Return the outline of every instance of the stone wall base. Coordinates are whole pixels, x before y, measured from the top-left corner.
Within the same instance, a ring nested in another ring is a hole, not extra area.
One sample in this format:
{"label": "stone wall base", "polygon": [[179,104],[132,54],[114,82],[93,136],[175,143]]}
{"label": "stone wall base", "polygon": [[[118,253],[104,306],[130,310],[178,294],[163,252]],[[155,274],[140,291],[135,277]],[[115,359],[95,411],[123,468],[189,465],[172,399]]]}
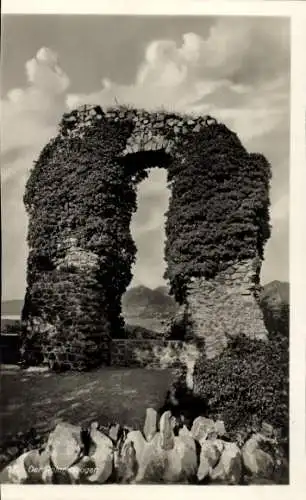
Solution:
{"label": "stone wall base", "polygon": [[210,280],[203,278],[192,278],[187,291],[187,309],[192,325],[193,334],[205,341],[205,351],[208,358],[212,358],[220,354],[227,344],[228,338],[243,334],[250,338],[267,340],[267,332],[257,297],[259,289],[258,278],[258,261],[254,259],[235,263]]}

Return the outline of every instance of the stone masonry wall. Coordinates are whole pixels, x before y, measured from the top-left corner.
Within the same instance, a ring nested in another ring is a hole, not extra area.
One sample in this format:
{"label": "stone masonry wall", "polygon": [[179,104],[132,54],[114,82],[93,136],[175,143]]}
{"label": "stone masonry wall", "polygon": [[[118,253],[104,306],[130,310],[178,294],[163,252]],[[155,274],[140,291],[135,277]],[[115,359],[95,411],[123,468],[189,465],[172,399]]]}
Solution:
{"label": "stone masonry wall", "polygon": [[132,339],[125,339],[121,340],[112,340],[110,343],[110,362],[112,366],[122,366],[146,368],[157,369],[168,369],[176,370],[178,377],[184,376],[186,384],[189,389],[193,389],[193,376],[195,364],[200,355],[204,347],[201,342],[197,342],[197,346],[194,342],[178,341],[172,341],[153,339],[134,340]]}
{"label": "stone masonry wall", "polygon": [[183,342],[179,341],[167,341],[154,339],[134,340],[130,339],[116,340],[113,339],[110,345],[111,353],[111,366],[130,366],[152,368],[158,369],[174,363],[178,359],[183,348]]}
{"label": "stone masonry wall", "polygon": [[[137,184],[146,177],[146,169],[157,165],[168,170],[168,183],[172,192],[167,216],[165,257],[167,264],[166,277],[178,302],[187,306],[195,336],[205,339],[207,356],[216,356],[226,344],[226,336],[244,333],[251,337],[266,338],[266,332],[256,298],[256,289],[263,244],[268,236],[267,220],[269,164],[249,155],[235,134],[209,116],[180,115],[161,111],[153,113],[143,110],[119,107],[102,110],[100,106],[84,106],[63,116],[57,135],[43,150],[28,181],[24,199],[29,217],[29,252],[25,305],[22,316],[26,328],[23,339],[23,357],[31,362],[31,349],[42,350],[36,361],[74,369],[85,369],[105,361],[109,352],[105,347],[112,337],[123,331],[123,320],[121,314],[121,298],[131,280],[137,250],[130,231],[131,217],[137,208],[136,197]],[[146,340],[146,345],[124,345],[131,363],[153,363],[153,349]],[[123,360],[118,345],[113,354],[114,359]]]}
{"label": "stone masonry wall", "polygon": [[227,337],[244,334],[251,338],[267,340],[267,333],[263,319],[263,315],[257,300],[259,288],[258,281],[258,262],[254,259],[235,263],[210,280],[203,278],[193,278],[188,286],[187,297],[188,310],[192,323],[193,331],[196,336],[205,340],[205,349],[208,359],[218,355],[227,344]]}
{"label": "stone masonry wall", "polygon": [[[28,282],[23,319],[26,325],[23,337],[21,353],[25,364],[47,364],[52,368],[86,369],[99,363],[105,363],[110,353],[106,346],[113,333],[119,329],[120,299],[119,292],[114,297],[109,289],[111,281],[118,282],[117,277],[106,274],[109,265],[118,270],[122,280],[123,264],[128,277],[133,257],[130,253],[132,245],[127,236],[129,232],[129,217],[120,218],[124,223],[113,223],[117,228],[112,234],[125,235],[126,248],[122,248],[119,264],[115,262],[116,255],[110,258],[104,242],[97,250],[85,240],[91,237],[91,228],[86,234],[86,221],[91,217],[102,218],[100,212],[106,214],[105,206],[94,202],[95,194],[86,192],[86,201],[89,208],[92,195],[93,214],[88,207],[86,217],[80,218],[76,201],[82,206],[83,200],[74,197],[74,184],[69,184],[75,171],[82,171],[80,183],[89,185],[95,165],[85,159],[86,155],[97,155],[97,148],[91,144],[82,154],[75,150],[67,155],[75,138],[79,147],[86,145],[88,140],[86,133],[95,130],[98,136],[100,169],[97,185],[99,199],[106,203],[99,191],[99,183],[115,175],[124,192],[125,183],[131,185],[140,173],[140,179],[151,156],[141,157],[135,171],[124,166],[127,157],[134,153],[152,152],[154,161],[160,161],[163,168],[167,155],[175,156],[177,148],[187,134],[193,133],[198,134],[211,125],[216,124],[216,120],[208,116],[193,117],[158,111],[154,113],[142,110],[119,106],[103,110],[98,106],[82,106],[63,116],[56,139],[42,153],[35,171],[29,180],[26,191],[27,205],[30,216],[31,233],[37,233],[33,229],[42,214],[47,213],[48,196],[39,196],[42,179],[45,175],[50,186],[58,182],[55,173],[54,164],[61,179],[61,185],[67,185],[66,193],[54,190],[52,194],[53,203],[58,195],[59,214],[48,217],[43,221],[42,230],[47,228],[51,235],[49,248],[41,234],[31,241],[32,253],[28,261],[28,269],[35,278]],[[128,357],[133,365],[138,355],[138,363],[146,364],[152,354],[150,347],[139,347],[137,356],[132,348]],[[96,287],[89,286],[93,299],[90,304],[88,292],[84,286],[85,276],[102,290],[95,292]],[[103,234],[104,227],[103,222],[96,230],[97,239],[109,239],[109,235]],[[34,269],[41,257],[46,263],[46,269]],[[103,292],[108,293],[107,304],[102,302]],[[113,249],[117,247],[116,236],[111,244]],[[117,137],[108,137],[108,128]],[[123,199],[123,211],[127,212],[127,205]],[[127,196],[132,209],[131,192]],[[118,197],[118,190],[114,186],[114,196]],[[53,179],[46,174],[51,168]],[[112,193],[104,193],[112,200]],[[73,163],[74,171],[67,164]],[[161,157],[153,156],[161,152]],[[36,202],[34,211],[33,196]],[[59,167],[61,160],[64,168]],[[83,169],[84,160],[87,166]],[[85,329],[85,315],[87,324]]]}
{"label": "stone masonry wall", "polygon": [[126,121],[132,122],[134,126],[132,133],[126,142],[126,146],[120,155],[122,157],[142,151],[154,151],[163,150],[167,153],[175,154],[176,144],[180,142],[187,133],[200,133],[204,128],[217,123],[216,120],[208,115],[199,117],[189,116],[182,116],[167,112],[159,111],[155,113],[140,109],[131,109],[127,107],[113,107],[102,111],[99,106],[90,106],[86,105],[80,107],[68,116],[64,116],[60,129],[60,133],[64,136],[82,138],[86,129],[101,120],[103,116],[108,120],[115,123]]}

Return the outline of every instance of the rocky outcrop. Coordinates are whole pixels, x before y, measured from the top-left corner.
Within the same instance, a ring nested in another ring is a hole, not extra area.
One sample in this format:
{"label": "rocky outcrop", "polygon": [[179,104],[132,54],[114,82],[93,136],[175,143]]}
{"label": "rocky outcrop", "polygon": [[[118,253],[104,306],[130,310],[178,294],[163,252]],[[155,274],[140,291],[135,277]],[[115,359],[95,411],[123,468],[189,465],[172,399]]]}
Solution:
{"label": "rocky outcrop", "polygon": [[110,438],[99,431],[97,423],[91,425],[90,433],[90,437],[92,441],[93,446],[95,449],[89,457],[91,462],[92,474],[88,475],[88,482],[93,483],[103,484],[109,479],[112,473],[113,469],[114,449],[113,442]]}
{"label": "rocky outcrop", "polygon": [[197,473],[197,478],[199,482],[202,482],[211,475],[213,468],[216,466],[220,459],[224,446],[221,440],[208,440],[204,439],[201,443],[201,449],[200,456],[199,465]]}
{"label": "rocky outcrop", "polygon": [[[253,435],[244,445],[242,449],[242,454],[245,467],[248,473],[252,476],[257,479],[266,479],[270,478],[273,472],[275,464],[271,451],[276,444],[275,440],[266,436],[262,434],[258,433]],[[263,449],[267,444],[270,449],[270,453]]]}
{"label": "rocky outcrop", "polygon": [[222,453],[218,463],[215,468],[211,469],[210,476],[212,482],[220,484],[235,485],[239,484],[241,480],[242,472],[242,467],[241,452],[236,443],[232,443],[224,442],[224,445]]}
{"label": "rocky outcrop", "polygon": [[155,409],[151,408],[147,408],[146,413],[146,417],[143,432],[144,436],[147,441],[151,441],[157,431],[157,413]]}
{"label": "rocky outcrop", "polygon": [[201,416],[198,416],[193,422],[191,430],[191,434],[194,439],[200,443],[205,440],[212,436],[222,436],[226,433],[223,421],[213,421],[212,419]]}
{"label": "rocky outcrop", "polygon": [[[147,408],[143,430],[123,428],[118,424],[105,428],[99,428],[98,422],[94,422],[86,429],[61,421],[50,434],[46,442],[39,448],[26,451],[9,463],[0,474],[1,483],[28,484],[100,484],[110,483],[131,484],[175,484],[260,484],[264,483],[277,484],[278,480],[284,484],[280,475],[288,476],[288,463],[282,454],[280,445],[276,438],[267,436],[264,428],[262,434],[254,434],[244,442],[239,443],[229,441],[226,435],[224,423],[200,416],[196,418],[190,430],[168,411],[163,412],[158,423],[156,410]],[[263,450],[268,443],[271,451]],[[118,432],[113,433],[115,426]]]}
{"label": "rocky outcrop", "polygon": [[50,460],[56,469],[64,470],[68,470],[77,460],[80,457],[82,448],[81,432],[81,428],[67,423],[59,423],[50,434],[47,442],[46,449],[50,456]]}
{"label": "rocky outcrop", "polygon": [[161,417],[159,425],[159,430],[149,442],[145,444],[141,460],[135,481],[137,483],[187,483],[192,481],[196,474],[197,466],[197,459],[195,443],[191,436],[185,435],[175,436],[173,431],[174,423],[170,411],[164,413]]}

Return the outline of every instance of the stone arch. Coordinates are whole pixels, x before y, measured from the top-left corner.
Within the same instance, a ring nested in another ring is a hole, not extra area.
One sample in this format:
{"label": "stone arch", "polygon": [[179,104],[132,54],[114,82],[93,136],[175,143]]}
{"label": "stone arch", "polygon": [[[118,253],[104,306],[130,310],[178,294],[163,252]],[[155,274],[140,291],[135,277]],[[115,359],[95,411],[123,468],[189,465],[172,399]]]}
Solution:
{"label": "stone arch", "polygon": [[136,249],[130,233],[131,215],[136,209],[136,191],[138,182],[143,179],[151,165],[167,168],[171,195],[166,228],[167,240],[165,254],[167,265],[166,276],[177,301],[186,309],[194,336],[205,340],[205,350],[208,357],[217,356],[226,345],[228,336],[243,333],[251,337],[267,339],[267,334],[258,304],[259,276],[264,245],[270,234],[269,219],[269,192],[270,166],[263,156],[248,153],[234,133],[211,117],[184,116],[162,111],[156,112],[119,107],[103,110],[98,106],[84,106],[63,116],[57,136],[43,149],[28,181],[24,200],[29,217],[29,248],[27,286],[23,319],[25,325],[23,347],[24,356],[36,349],[46,361],[55,358],[58,363],[73,369],[83,369],[107,361],[108,344],[114,333],[123,328],[121,314],[121,297],[131,279],[131,266],[135,259]]}

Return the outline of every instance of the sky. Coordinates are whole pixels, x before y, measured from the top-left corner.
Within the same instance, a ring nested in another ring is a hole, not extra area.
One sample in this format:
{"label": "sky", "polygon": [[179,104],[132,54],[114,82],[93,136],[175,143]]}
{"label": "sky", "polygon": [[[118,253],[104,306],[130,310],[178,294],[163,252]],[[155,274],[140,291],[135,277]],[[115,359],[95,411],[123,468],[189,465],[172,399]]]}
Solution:
{"label": "sky", "polygon": [[[2,300],[23,298],[25,292],[27,219],[22,200],[26,179],[41,149],[52,136],[56,135],[57,125],[63,113],[82,103],[95,103],[105,107],[118,103],[151,109],[162,107],[179,112],[213,115],[237,133],[245,147],[251,152],[262,152],[272,164],[271,201],[272,236],[266,246],[261,278],[263,284],[275,279],[288,281],[289,217],[290,71],[290,25],[286,18],[227,17],[98,16],[3,15],[2,20],[1,95],[1,154]],[[138,192],[138,210],[133,219],[131,228],[138,250],[132,285],[143,284],[152,288],[163,284],[164,261],[163,256],[164,238],[164,214],[168,207],[169,192],[166,186],[166,172],[162,169],[153,169],[148,179],[140,184]]]}

